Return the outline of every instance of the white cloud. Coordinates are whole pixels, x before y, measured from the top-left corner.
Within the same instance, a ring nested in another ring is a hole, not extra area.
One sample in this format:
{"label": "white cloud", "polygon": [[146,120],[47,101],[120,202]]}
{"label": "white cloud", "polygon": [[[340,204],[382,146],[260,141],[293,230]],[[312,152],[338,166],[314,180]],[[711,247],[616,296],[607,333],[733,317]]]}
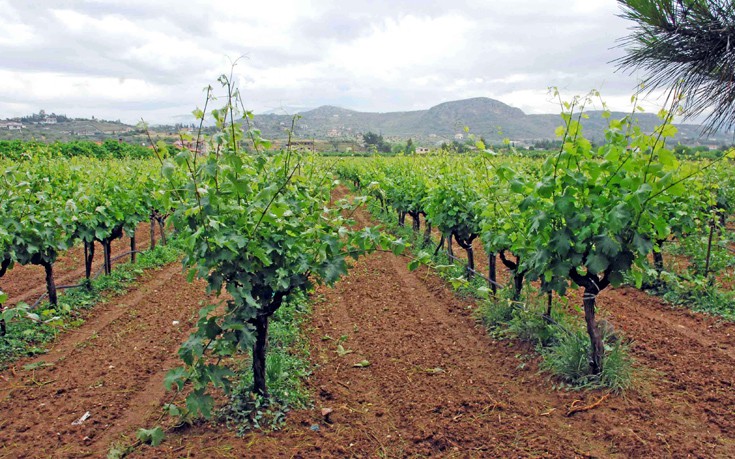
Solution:
{"label": "white cloud", "polygon": [[593,88],[601,89],[611,106],[624,103],[635,90],[636,77],[614,72],[613,59],[622,53],[615,40],[627,34],[625,21],[617,17],[617,3],[610,0],[540,0],[523,2],[472,0],[451,2],[435,0],[320,1],[278,0],[269,2],[141,0],[66,0],[62,2],[0,0],[0,118],[27,114],[40,108],[82,116],[116,116],[132,123],[141,117],[162,122],[174,120],[202,103],[201,87],[215,83],[218,74],[228,72],[230,60],[245,55],[234,70],[250,108],[262,110],[284,105],[313,107],[327,103],[370,112],[427,108],[439,102],[479,96],[493,97],[532,113],[547,113],[559,110],[547,101],[547,86],[559,86],[566,94],[583,94]]}

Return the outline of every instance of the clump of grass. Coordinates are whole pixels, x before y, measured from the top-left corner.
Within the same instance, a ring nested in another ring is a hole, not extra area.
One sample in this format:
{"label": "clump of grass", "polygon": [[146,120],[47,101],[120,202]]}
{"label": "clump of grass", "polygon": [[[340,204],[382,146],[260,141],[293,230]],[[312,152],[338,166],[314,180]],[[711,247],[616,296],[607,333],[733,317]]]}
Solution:
{"label": "clump of grass", "polygon": [[490,299],[482,302],[477,311],[477,315],[483,324],[490,332],[494,332],[506,329],[508,325],[514,316],[514,309],[511,302],[505,299]]}
{"label": "clump of grass", "polygon": [[589,361],[590,349],[589,339],[585,331],[580,329],[571,334],[562,335],[556,345],[545,348],[541,351],[543,359],[540,365],[540,369],[549,373],[572,388],[606,388],[617,393],[622,392],[630,387],[633,379],[633,370],[632,361],[628,353],[627,346],[620,339],[611,345],[606,345],[602,372],[597,375],[591,374]]}
{"label": "clump of grass", "polygon": [[306,294],[295,294],[277,310],[271,320],[269,328],[269,349],[266,358],[266,374],[270,398],[267,399],[252,393],[253,377],[250,358],[243,362],[238,374],[238,383],[231,393],[228,405],[221,410],[221,418],[241,436],[254,429],[267,429],[276,430],[283,426],[286,413],[292,409],[302,409],[310,406],[311,397],[303,382],[310,372],[308,340],[302,330],[302,324],[310,313],[310,306]]}

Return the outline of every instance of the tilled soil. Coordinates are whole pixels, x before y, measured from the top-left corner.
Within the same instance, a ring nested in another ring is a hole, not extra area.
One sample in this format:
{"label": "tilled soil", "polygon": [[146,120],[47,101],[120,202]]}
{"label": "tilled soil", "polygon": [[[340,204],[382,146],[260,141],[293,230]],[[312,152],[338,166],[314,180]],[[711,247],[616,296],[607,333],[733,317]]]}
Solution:
{"label": "tilled soil", "polygon": [[[187,283],[177,263],[145,275],[136,289],[97,307],[87,322],[78,329],[66,333],[57,341],[48,354],[20,362],[0,376],[0,458],[105,457],[110,446],[160,414],[160,407],[166,396],[163,386],[163,377],[168,369],[178,364],[176,349],[191,330],[201,300],[205,299],[202,283]],[[90,413],[86,420],[75,425],[86,413]]]}
{"label": "tilled soil", "polygon": [[[552,389],[554,382],[538,371],[538,360],[530,347],[513,341],[493,341],[472,316],[473,302],[461,299],[436,275],[423,268],[411,273],[407,269],[408,258],[380,252],[361,259],[335,289],[319,288],[315,296],[313,317],[307,327],[314,371],[308,382],[316,400],[314,409],[290,413],[285,428],[277,432],[257,432],[240,439],[220,425],[204,424],[173,432],[159,448],[143,447],[131,456],[152,458],[315,457],[735,457],[735,354],[735,325],[663,305],[658,299],[628,288],[605,291],[598,300],[611,321],[633,339],[631,350],[640,368],[637,385],[623,396],[611,395],[591,410],[566,416],[571,404],[590,405],[607,395],[602,391],[569,392]],[[184,337],[204,292],[202,285],[184,283],[176,265],[150,275],[136,290],[96,309],[83,327],[60,338],[49,354],[30,363],[50,362],[55,364],[32,371],[5,371],[0,380],[0,457],[104,457],[113,442],[152,422],[158,415],[157,407],[166,400],[161,381],[167,369],[177,364],[175,350]],[[344,348],[354,352],[339,357],[335,350],[342,335]],[[70,425],[88,410],[91,417],[79,426]],[[327,419],[320,415],[321,408],[334,409]],[[352,366],[364,359],[371,363],[366,367]]]}

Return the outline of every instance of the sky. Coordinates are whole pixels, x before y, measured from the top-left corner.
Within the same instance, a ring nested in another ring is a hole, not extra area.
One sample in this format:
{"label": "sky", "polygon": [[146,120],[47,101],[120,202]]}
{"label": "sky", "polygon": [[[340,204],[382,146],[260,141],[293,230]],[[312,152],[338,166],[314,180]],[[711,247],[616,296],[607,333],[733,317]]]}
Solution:
{"label": "sky", "polygon": [[[203,105],[205,86],[219,87],[217,77],[232,70],[248,108],[256,112],[291,113],[328,104],[361,111],[385,112],[426,109],[443,102],[481,96],[497,99],[529,113],[559,113],[558,101],[549,95],[548,88],[555,85],[565,100],[597,88],[610,108],[627,111],[642,75],[617,72],[613,60],[625,54],[618,42],[633,24],[617,16],[621,12],[615,0],[419,0],[219,1],[177,0],[0,0],[0,119],[37,113],[40,109],[73,117],[95,117],[134,123],[142,119],[152,123],[190,122],[192,110]],[[643,104],[651,111],[665,100],[653,94]]]}

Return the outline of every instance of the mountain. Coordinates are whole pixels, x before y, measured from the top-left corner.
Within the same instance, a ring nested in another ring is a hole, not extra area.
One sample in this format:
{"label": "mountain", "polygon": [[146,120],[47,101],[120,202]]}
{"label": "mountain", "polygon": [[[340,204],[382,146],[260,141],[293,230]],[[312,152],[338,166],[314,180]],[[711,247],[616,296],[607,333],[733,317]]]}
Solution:
{"label": "mountain", "polygon": [[[303,138],[330,139],[359,139],[361,134],[371,131],[393,139],[413,139],[425,143],[439,143],[461,137],[466,139],[465,126],[473,135],[485,137],[489,141],[498,141],[507,138],[517,141],[533,141],[556,138],[555,129],[563,123],[558,114],[527,115],[521,110],[494,99],[482,97],[468,99],[442,103],[425,110],[381,113],[361,112],[333,106],[324,106],[299,113],[300,119],[296,121],[295,136]],[[291,125],[291,116],[272,114],[255,115],[254,123],[266,137],[282,138]],[[585,135],[592,140],[602,141],[607,123],[600,111],[589,111],[589,118],[583,121]],[[700,126],[680,124],[677,139],[683,142],[695,142],[699,140]],[[657,116],[640,112],[636,117],[643,131],[650,131],[661,122]],[[710,137],[710,141],[729,141],[725,133]],[[619,118],[627,114],[615,112],[611,116]]]}
{"label": "mountain", "polygon": [[[493,143],[507,139],[529,143],[541,140],[556,140],[555,129],[563,124],[559,114],[526,114],[521,110],[494,99],[483,97],[441,103],[425,110],[380,113],[364,112],[328,105],[300,111],[295,107],[275,109],[270,112],[255,115],[253,123],[268,139],[285,139],[292,125],[292,116],[285,113],[298,113],[299,117],[295,124],[294,137],[298,139],[313,139],[334,141],[361,140],[361,134],[371,132],[382,134],[388,141],[405,141],[410,138],[424,147],[468,138],[464,127],[469,128],[469,133]],[[12,130],[4,123],[0,119],[0,139],[15,139],[51,141],[80,139],[101,140],[112,138],[139,143],[147,143],[147,138],[137,128],[115,121],[70,119],[62,118],[55,123],[43,123],[28,117],[14,121],[22,121],[22,130]],[[675,140],[687,145],[706,144],[730,145],[733,141],[732,134],[720,133],[705,139],[700,138],[700,126],[681,124]],[[591,140],[602,142],[607,122],[600,111],[588,111],[588,119],[582,120],[585,136]],[[654,114],[638,113],[636,117],[643,132],[651,132],[661,122]],[[163,134],[174,135],[178,130],[191,124],[193,121],[172,126],[151,126],[152,130]],[[626,113],[613,112],[611,117],[622,118]]]}

